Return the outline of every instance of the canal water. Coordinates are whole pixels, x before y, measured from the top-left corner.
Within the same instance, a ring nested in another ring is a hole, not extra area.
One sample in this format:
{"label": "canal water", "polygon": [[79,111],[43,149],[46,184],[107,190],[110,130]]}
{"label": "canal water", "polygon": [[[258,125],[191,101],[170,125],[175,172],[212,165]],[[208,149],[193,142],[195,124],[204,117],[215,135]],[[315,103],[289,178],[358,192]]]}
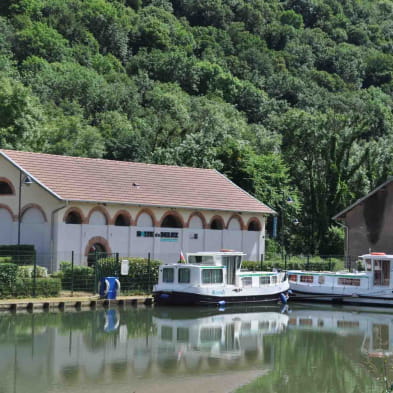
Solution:
{"label": "canal water", "polygon": [[0,314],[0,393],[109,393],[225,393],[229,392],[244,393],[386,393],[393,382],[393,313],[380,309],[358,309],[330,306],[294,305],[285,310],[276,305],[269,308],[229,308],[225,310],[206,308],[142,308],[50,313]]}

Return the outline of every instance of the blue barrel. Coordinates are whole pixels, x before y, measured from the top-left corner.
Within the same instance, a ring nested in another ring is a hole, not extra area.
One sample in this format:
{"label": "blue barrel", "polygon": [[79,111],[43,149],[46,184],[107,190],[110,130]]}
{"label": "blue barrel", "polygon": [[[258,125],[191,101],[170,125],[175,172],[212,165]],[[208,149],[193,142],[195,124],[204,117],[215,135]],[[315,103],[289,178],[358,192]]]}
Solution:
{"label": "blue barrel", "polygon": [[117,296],[117,293],[120,289],[120,283],[117,277],[102,277],[100,281],[100,285],[99,294],[101,298],[104,298],[110,300],[115,300]]}

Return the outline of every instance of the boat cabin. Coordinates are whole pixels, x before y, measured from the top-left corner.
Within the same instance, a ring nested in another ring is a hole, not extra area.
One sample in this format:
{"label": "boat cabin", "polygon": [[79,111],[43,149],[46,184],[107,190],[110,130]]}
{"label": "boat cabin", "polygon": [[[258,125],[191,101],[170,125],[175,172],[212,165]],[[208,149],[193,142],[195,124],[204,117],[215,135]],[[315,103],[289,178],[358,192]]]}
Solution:
{"label": "boat cabin", "polygon": [[294,270],[288,271],[288,279],[290,284],[295,284],[305,286],[311,286],[316,288],[321,287],[349,288],[358,289],[368,289],[375,287],[387,288],[391,286],[391,271],[393,263],[393,255],[388,255],[384,253],[370,253],[359,257],[364,268],[364,272],[350,272],[346,271],[332,272],[319,272]]}
{"label": "boat cabin", "polygon": [[207,285],[223,286],[232,285],[241,288],[261,287],[268,285],[276,285],[279,281],[277,273],[271,272],[263,272],[241,271],[242,258],[245,254],[241,252],[229,251],[223,251],[219,252],[209,252],[187,253],[187,263],[162,265],[159,270],[159,278],[158,282],[163,285],[173,286],[175,284],[182,286],[203,286]]}

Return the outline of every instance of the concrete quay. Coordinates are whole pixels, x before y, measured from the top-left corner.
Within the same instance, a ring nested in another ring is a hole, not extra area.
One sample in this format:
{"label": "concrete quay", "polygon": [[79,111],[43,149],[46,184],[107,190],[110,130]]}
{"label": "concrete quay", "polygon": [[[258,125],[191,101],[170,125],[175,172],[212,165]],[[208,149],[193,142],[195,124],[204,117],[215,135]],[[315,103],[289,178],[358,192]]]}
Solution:
{"label": "concrete quay", "polygon": [[102,299],[97,296],[84,296],[66,297],[44,298],[12,299],[0,299],[0,312],[37,311],[70,311],[74,310],[116,307],[123,307],[127,306],[131,307],[144,306],[151,306],[153,303],[153,298],[147,295],[145,296],[118,296],[116,300],[112,300]]}

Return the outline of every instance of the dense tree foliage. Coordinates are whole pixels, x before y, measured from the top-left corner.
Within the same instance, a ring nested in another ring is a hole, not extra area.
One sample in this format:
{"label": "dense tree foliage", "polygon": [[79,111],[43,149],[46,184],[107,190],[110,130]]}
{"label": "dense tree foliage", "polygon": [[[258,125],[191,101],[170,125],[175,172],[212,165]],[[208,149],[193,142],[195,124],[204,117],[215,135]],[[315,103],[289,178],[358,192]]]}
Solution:
{"label": "dense tree foliage", "polygon": [[[285,215],[287,247],[291,252],[326,253],[341,253],[340,232],[330,217],[386,179],[393,170],[393,0],[46,0],[2,0],[0,6],[0,147],[74,155],[213,168],[220,170],[253,195]],[[290,225],[295,217],[301,222],[295,229]],[[285,202],[290,195],[295,202],[290,206]]]}

